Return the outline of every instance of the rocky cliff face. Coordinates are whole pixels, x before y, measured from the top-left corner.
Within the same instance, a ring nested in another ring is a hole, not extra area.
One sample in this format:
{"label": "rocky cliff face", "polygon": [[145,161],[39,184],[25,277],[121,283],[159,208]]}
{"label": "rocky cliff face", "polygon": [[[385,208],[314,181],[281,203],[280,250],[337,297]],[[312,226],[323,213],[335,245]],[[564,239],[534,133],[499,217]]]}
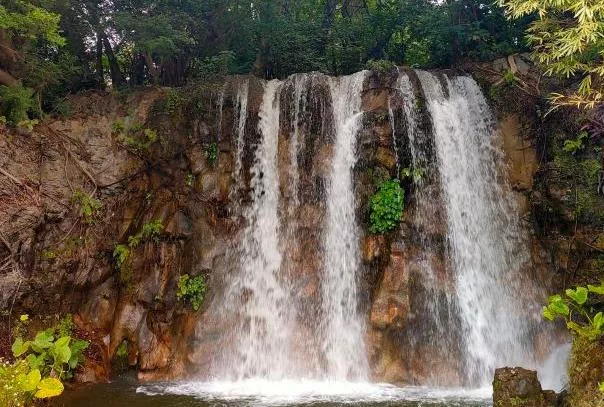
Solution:
{"label": "rocky cliff face", "polygon": [[[120,344],[127,343],[129,365],[137,367],[140,379],[179,378],[204,372],[229,338],[223,338],[231,323],[213,304],[222,293],[235,264],[229,250],[246,225],[239,209],[248,204],[254,145],[258,143],[258,112],[262,98],[262,83],[250,77],[243,157],[237,163],[238,109],[237,84],[245,78],[232,78],[224,87],[144,90],[127,96],[98,93],[79,95],[70,101],[74,111],[68,118],[47,120],[32,131],[0,130],[0,309],[6,310],[7,323],[20,313],[39,315],[72,312],[79,327],[90,332],[102,357],[96,376],[86,375],[86,380],[101,380]],[[431,338],[442,333],[443,321],[426,319],[429,306],[446,312],[451,305],[452,276],[446,255],[446,226],[442,209],[436,202],[427,214],[417,214],[417,195],[411,182],[407,182],[406,211],[400,229],[383,237],[369,234],[367,203],[379,180],[397,176],[397,170],[410,166],[409,146],[394,144],[393,131],[406,124],[389,119],[402,113],[405,105],[394,96],[395,74],[373,72],[367,77],[363,94],[364,126],[358,138],[359,159],[354,172],[357,215],[363,228],[361,307],[369,322],[367,337],[371,371],[375,380],[399,383],[461,384],[456,332],[446,334],[452,347],[437,346]],[[303,147],[299,154],[300,192],[306,203],[287,215],[297,220],[297,241],[286,269],[296,281],[296,300],[312,311],[319,300],[318,249],[325,208],[320,199],[333,147],[321,120],[326,111],[326,98],[319,89],[308,97],[309,114]],[[517,111],[502,114],[498,121],[509,172],[523,216],[528,216],[535,206],[533,177],[540,165],[530,124],[534,118]],[[204,276],[209,288],[199,313],[176,297],[180,275]],[[533,236],[533,268],[528,271],[555,287],[550,270],[558,258],[549,256],[537,236]],[[141,233],[147,224],[160,221],[161,233],[130,247],[128,256],[120,265],[115,252],[117,245],[128,246],[129,238]],[[289,193],[288,154],[279,154],[280,189],[285,197]],[[436,180],[426,173],[426,200],[435,199],[440,193]],[[279,151],[289,151],[290,130],[283,124],[279,136]],[[435,273],[429,278],[421,272],[421,261],[429,261]],[[430,127],[429,117],[419,117],[418,127]],[[314,315],[305,316],[310,333]],[[234,170],[240,164],[243,176],[235,177]],[[436,370],[441,373],[438,380],[431,376]]]}

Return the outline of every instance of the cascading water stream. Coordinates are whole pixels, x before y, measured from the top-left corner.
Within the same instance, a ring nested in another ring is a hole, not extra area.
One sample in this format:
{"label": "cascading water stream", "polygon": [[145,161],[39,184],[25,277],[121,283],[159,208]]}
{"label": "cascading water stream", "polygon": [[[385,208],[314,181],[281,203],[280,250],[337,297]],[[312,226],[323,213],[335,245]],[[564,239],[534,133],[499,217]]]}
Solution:
{"label": "cascading water stream", "polygon": [[235,165],[234,174],[240,185],[242,178],[241,174],[242,166],[242,158],[244,145],[245,129],[247,121],[247,111],[249,87],[249,79],[246,79],[238,84],[236,98],[236,109],[237,113],[236,124],[236,148]]}
{"label": "cascading water stream", "polygon": [[[319,74],[294,75],[284,81],[264,81],[257,133],[245,134],[248,121],[253,119],[256,83],[250,86],[250,78],[236,83],[232,117],[232,132],[235,139],[233,198],[234,216],[227,221],[244,226],[238,230],[227,257],[236,259],[223,277],[227,287],[219,310],[225,313],[224,349],[213,373],[214,382],[177,386],[168,391],[241,397],[271,394],[311,398],[316,391],[365,397],[373,391],[380,397],[408,393],[367,383],[371,373],[369,355],[375,348],[368,327],[360,303],[360,272],[370,267],[361,264],[361,231],[357,221],[356,183],[366,157],[358,165],[357,138],[362,129],[363,111],[364,87],[366,71],[335,79]],[[467,76],[441,80],[428,72],[417,72],[426,101],[414,86],[416,74],[400,72],[394,93],[388,100],[388,111],[393,133],[398,175],[404,161],[411,168],[409,215],[391,247],[401,261],[388,265],[403,270],[397,298],[407,296],[409,309],[397,331],[397,340],[406,337],[404,369],[433,356],[441,362],[423,375],[421,384],[430,386],[465,385],[478,388],[491,381],[494,367],[511,364],[536,367],[530,356],[531,327],[513,295],[523,281],[518,276],[527,256],[502,170],[502,155],[496,146],[490,111],[477,85]],[[248,167],[250,176],[250,201],[241,199]],[[422,291],[412,302],[412,290],[420,286]],[[452,367],[443,374],[436,366]],[[362,146],[368,134],[363,128]]]}
{"label": "cascading water stream", "polygon": [[273,380],[283,379],[288,374],[288,361],[293,319],[289,305],[290,292],[286,282],[282,278],[280,274],[282,255],[279,249],[279,183],[276,165],[280,110],[278,92],[281,86],[279,80],[266,83],[260,114],[259,130],[262,137],[260,144],[257,148],[251,182],[253,201],[246,214],[248,224],[243,234],[240,272],[236,275],[238,292],[243,293],[247,297],[243,306],[243,324],[240,328],[237,349],[241,359],[240,365],[236,366],[237,371],[236,378],[262,377]]}
{"label": "cascading water stream", "polygon": [[521,265],[527,260],[527,254],[515,216],[507,185],[501,174],[502,156],[495,144],[491,114],[486,101],[476,83],[470,77],[458,77],[445,81],[448,95],[443,91],[441,83],[432,73],[418,72],[432,118],[435,144],[447,215],[448,239],[456,281],[456,290],[463,330],[467,384],[486,385],[491,381],[494,369],[499,366],[513,365],[534,366],[534,362],[530,356],[526,318],[517,299]]}
{"label": "cascading water stream", "polygon": [[324,235],[324,274],[322,284],[322,293],[324,325],[324,339],[323,348],[327,362],[327,378],[341,380],[350,379],[361,380],[367,377],[367,364],[365,347],[363,339],[364,329],[363,319],[358,310],[358,289],[357,285],[359,265],[359,233],[355,215],[355,205],[352,170],[356,161],[356,137],[361,125],[362,112],[361,107],[361,93],[366,72],[360,72],[350,76],[329,80],[333,109],[335,141],[326,197],[327,217]]}

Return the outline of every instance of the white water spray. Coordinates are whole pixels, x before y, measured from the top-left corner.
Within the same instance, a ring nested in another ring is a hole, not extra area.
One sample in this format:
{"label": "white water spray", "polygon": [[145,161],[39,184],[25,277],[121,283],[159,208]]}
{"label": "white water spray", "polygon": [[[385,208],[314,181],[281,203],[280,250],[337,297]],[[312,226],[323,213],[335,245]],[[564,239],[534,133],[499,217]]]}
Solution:
{"label": "white water spray", "polygon": [[530,355],[526,316],[521,310],[525,305],[519,303],[516,290],[520,282],[520,268],[528,258],[517,222],[509,188],[501,173],[502,154],[496,146],[490,110],[477,84],[470,77],[458,77],[445,81],[449,95],[446,96],[439,80],[432,73],[418,72],[433,121],[435,143],[447,214],[448,238],[456,280],[456,289],[465,340],[465,359],[467,380],[473,385],[487,385],[491,380],[495,367],[510,365],[534,366],[534,362]]}
{"label": "white water spray", "polygon": [[324,341],[323,348],[327,364],[327,376],[332,379],[348,379],[361,380],[367,377],[366,351],[363,338],[365,324],[358,310],[358,303],[359,233],[355,215],[355,203],[352,171],[356,161],[356,137],[361,125],[362,114],[361,105],[361,93],[366,72],[360,72],[350,76],[329,80],[333,109],[335,139],[330,178],[328,182],[326,200],[327,212],[324,236],[324,275],[322,283],[322,293],[324,321]]}
{"label": "white water spray", "polygon": [[282,257],[279,247],[279,218],[278,214],[279,194],[279,182],[276,164],[280,109],[279,102],[279,92],[282,82],[273,81],[266,83],[260,114],[259,128],[262,138],[256,152],[252,173],[253,202],[246,212],[247,226],[243,234],[240,273],[236,276],[238,291],[247,297],[243,310],[243,324],[240,328],[237,348],[241,361],[240,365],[234,366],[237,370],[237,379],[252,377],[261,377],[272,380],[282,379],[288,375],[288,364],[293,318],[289,305],[290,291],[280,275]]}

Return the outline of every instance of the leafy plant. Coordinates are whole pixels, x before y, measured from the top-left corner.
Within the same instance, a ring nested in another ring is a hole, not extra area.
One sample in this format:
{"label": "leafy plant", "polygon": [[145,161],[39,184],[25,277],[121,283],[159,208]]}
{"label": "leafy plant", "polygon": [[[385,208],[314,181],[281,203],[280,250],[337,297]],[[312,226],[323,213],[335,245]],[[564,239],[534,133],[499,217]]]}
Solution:
{"label": "leafy plant", "polygon": [[28,131],[28,132],[32,132],[34,128],[39,122],[37,119],[26,119],[17,123],[17,127]]}
{"label": "leafy plant", "polygon": [[396,228],[400,221],[402,215],[404,204],[404,191],[398,180],[392,179],[381,184],[377,192],[370,198],[370,220],[371,224],[370,229],[372,233],[384,233]]}
{"label": "leafy plant", "polygon": [[367,61],[365,68],[369,70],[375,71],[381,74],[387,73],[391,71],[396,69],[396,65],[391,61],[382,59],[376,60],[370,59],[372,60]]}
{"label": "leafy plant", "polygon": [[161,220],[154,220],[144,224],[141,230],[136,234],[128,238],[128,245],[130,248],[134,248],[138,247],[141,243],[150,239],[156,242],[158,242],[162,231],[164,227]]}
{"label": "leafy plant", "polygon": [[401,170],[401,178],[406,179],[406,178],[410,178],[413,182],[414,183],[418,183],[422,180],[424,176],[424,172],[423,169],[419,168],[410,168],[408,167]]}
{"label": "leafy plant", "polygon": [[587,304],[590,293],[600,295],[604,295],[604,283],[597,286],[589,285],[585,287],[580,286],[575,289],[567,289],[564,297],[558,294],[549,297],[548,301],[548,305],[543,308],[543,316],[547,319],[552,321],[559,316],[566,321],[567,328],[582,337],[592,340],[598,339],[604,335],[604,312],[600,312],[593,314],[592,310],[588,308]]}
{"label": "leafy plant", "polygon": [[88,225],[94,223],[95,219],[98,215],[102,207],[102,203],[91,195],[87,193],[80,189],[77,189],[73,194],[71,201],[79,206],[80,210],[80,215]]}
{"label": "leafy plant", "polygon": [[59,379],[52,377],[43,377],[39,369],[35,368],[32,369],[25,360],[19,359],[12,363],[0,359],[0,405],[8,407],[20,407],[31,403],[33,399],[43,399],[58,396],[63,392],[64,387]]}
{"label": "leafy plant", "polygon": [[209,162],[213,165],[216,163],[217,159],[218,151],[217,144],[218,143],[214,142],[207,147],[206,154]]}
{"label": "leafy plant", "polygon": [[10,125],[15,126],[29,118],[28,113],[35,105],[34,98],[34,94],[33,90],[25,87],[20,83],[14,86],[0,86],[0,114],[6,117],[7,121]]}
{"label": "leafy plant", "polygon": [[195,311],[199,310],[203,301],[206,290],[206,286],[205,279],[201,276],[191,277],[187,274],[181,276],[178,282],[177,299],[190,302]]}
{"label": "leafy plant", "polygon": [[588,137],[588,133],[584,131],[578,135],[576,139],[568,140],[564,141],[563,151],[567,153],[573,154],[573,155],[580,151],[584,150],[585,147],[584,142]]}
{"label": "leafy plant", "polygon": [[513,85],[517,83],[518,81],[518,79],[514,72],[510,70],[506,70],[503,75],[503,82],[508,85]]}
{"label": "leafy plant", "polygon": [[140,152],[148,150],[158,139],[157,131],[149,128],[144,128],[142,124],[136,122],[128,123],[121,119],[117,119],[112,125],[112,131],[122,143],[136,152]]}
{"label": "leafy plant", "polygon": [[31,369],[39,369],[44,375],[51,374],[57,375],[61,379],[68,379],[72,377],[73,371],[82,363],[83,359],[82,353],[88,346],[88,342],[80,339],[74,339],[70,336],[65,336],[55,337],[55,329],[51,328],[38,332],[33,340],[25,341],[20,337],[15,340],[11,348],[15,358],[23,358],[28,364]]}
{"label": "leafy plant", "polygon": [[189,173],[185,175],[185,185],[188,187],[192,187],[195,182],[195,177],[193,174]]}
{"label": "leafy plant", "polygon": [[534,15],[539,16],[531,24],[527,31],[528,42],[533,46],[533,56],[544,68],[546,74],[561,77],[581,76],[582,80],[576,92],[569,95],[554,93],[551,98],[555,105],[572,105],[583,108],[591,108],[604,101],[604,89],[602,85],[604,66],[601,56],[602,38],[602,21],[604,21],[604,9],[600,2],[588,2],[580,0],[550,1],[534,0],[498,0],[499,4],[507,9],[508,15],[516,19]]}
{"label": "leafy plant", "polygon": [[127,245],[120,244],[115,247],[113,254],[113,256],[116,262],[118,268],[121,268],[128,258],[130,254],[130,250]]}

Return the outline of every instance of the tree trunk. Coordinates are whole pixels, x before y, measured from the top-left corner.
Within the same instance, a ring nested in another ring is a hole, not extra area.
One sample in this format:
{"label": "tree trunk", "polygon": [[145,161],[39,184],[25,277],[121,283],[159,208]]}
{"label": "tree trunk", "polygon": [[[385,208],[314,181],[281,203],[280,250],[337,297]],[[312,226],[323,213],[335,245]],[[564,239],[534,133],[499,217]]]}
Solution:
{"label": "tree trunk", "polygon": [[145,53],[144,56],[145,62],[147,66],[151,79],[154,84],[159,84],[160,78],[160,73],[155,66],[152,57],[150,53]]}
{"label": "tree trunk", "polygon": [[326,29],[332,28],[331,27],[335,18],[335,13],[337,6],[338,1],[336,0],[327,0],[325,7],[323,22],[323,28]]}
{"label": "tree trunk", "polygon": [[104,90],[105,88],[104,72],[102,59],[103,51],[103,43],[100,35],[97,34],[96,49],[96,77],[97,85],[99,89]]}
{"label": "tree trunk", "polygon": [[120,69],[116,58],[110,43],[106,35],[101,36],[105,51],[108,58],[111,78],[113,87],[118,88],[124,85],[125,81]]}

